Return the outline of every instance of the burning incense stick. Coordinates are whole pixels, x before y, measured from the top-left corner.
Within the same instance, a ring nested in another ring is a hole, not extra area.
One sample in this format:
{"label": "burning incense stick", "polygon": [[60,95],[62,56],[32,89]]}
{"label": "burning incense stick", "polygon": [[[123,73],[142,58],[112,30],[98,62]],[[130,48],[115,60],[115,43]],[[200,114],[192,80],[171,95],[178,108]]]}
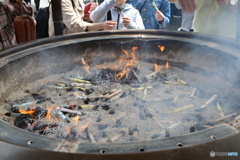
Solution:
{"label": "burning incense stick", "polygon": [[143,83],[142,82],[138,76],[134,69],[132,69],[132,72],[134,76],[138,81],[139,83]]}
{"label": "burning incense stick", "polygon": [[109,101],[115,101],[119,99],[120,99],[123,94],[124,93],[119,93],[121,94],[116,95],[109,99]]}
{"label": "burning incense stick", "polygon": [[145,76],[145,78],[150,79],[151,77],[155,77],[158,72],[153,72],[150,74]]}
{"label": "burning incense stick", "polygon": [[66,112],[75,114],[80,115],[84,115],[87,113],[77,111],[64,108],[58,107],[56,107],[56,110]]}
{"label": "burning incense stick", "polygon": [[89,65],[85,62],[84,58],[81,58],[81,60],[84,66],[85,66],[85,71],[86,69],[87,73],[90,73],[89,69]]}
{"label": "burning incense stick", "polygon": [[164,83],[168,84],[181,85],[186,85],[187,83],[183,81],[171,82],[173,81],[164,81]]}
{"label": "burning incense stick", "polygon": [[165,128],[163,124],[158,120],[157,121],[156,117],[153,117],[153,118],[158,125],[162,128],[164,129]]}
{"label": "burning incense stick", "polygon": [[71,86],[82,87],[87,87],[92,86],[92,84],[80,83],[71,83]]}
{"label": "burning incense stick", "polygon": [[75,87],[73,88],[77,88],[77,89],[82,91],[88,94],[92,93],[93,91],[93,89],[88,89],[81,87]]}
{"label": "burning incense stick", "polygon": [[207,106],[217,98],[217,95],[214,95],[214,96],[210,98],[207,102],[198,109],[199,110],[205,109]]}
{"label": "burning incense stick", "polygon": [[108,138],[107,142],[114,142],[118,140],[120,138],[126,134],[124,133],[126,132],[122,131],[120,133],[112,138]]}
{"label": "burning incense stick", "polygon": [[176,108],[176,104],[178,99],[178,96],[175,96],[170,104],[170,106],[173,110],[174,109]]}
{"label": "burning incense stick", "polygon": [[95,107],[97,105],[83,105],[79,106],[81,109],[86,109]]}
{"label": "burning incense stick", "polygon": [[117,90],[117,91],[109,95],[105,96],[104,97],[108,99],[122,92],[121,90]]}
{"label": "burning incense stick", "polygon": [[154,0],[152,0],[153,7],[154,7],[156,11],[160,11],[159,10]]}
{"label": "burning incense stick", "polygon": [[183,84],[187,84],[188,83],[180,79],[177,79],[177,81],[183,83]]}
{"label": "burning incense stick", "polygon": [[76,82],[81,83],[92,84],[92,82],[80,79],[74,78],[68,78],[64,77],[62,78],[66,79]]}
{"label": "burning incense stick", "polygon": [[194,106],[193,104],[189,105],[188,105],[181,108],[175,109],[171,112],[167,112],[170,113],[174,113],[179,112],[185,110]]}
{"label": "burning incense stick", "polygon": [[220,117],[225,117],[224,113],[223,112],[222,108],[218,102],[216,104],[217,110],[218,108],[219,114],[222,116]]}
{"label": "burning incense stick", "polygon": [[64,90],[67,89],[65,90],[72,88],[70,87],[60,87],[62,86],[58,87],[56,86],[55,88],[60,90]]}
{"label": "burning incense stick", "polygon": [[190,97],[194,97],[197,87],[196,89],[195,87],[190,95]]}
{"label": "burning incense stick", "polygon": [[[170,130],[175,128],[182,124],[182,121],[178,120],[180,121],[178,121],[175,123],[166,128],[169,132]],[[162,130],[158,135],[160,136],[161,135],[165,133],[165,130]]]}
{"label": "burning incense stick", "polygon": [[147,120],[147,130],[149,133],[152,129],[152,119],[148,117]]}
{"label": "burning incense stick", "polygon": [[37,104],[42,103],[42,101],[39,101],[35,102],[27,102],[25,103],[12,105],[12,107],[21,107],[33,104]]}
{"label": "burning incense stick", "polygon": [[92,133],[89,129],[88,127],[85,129],[88,136],[91,142],[96,142],[96,141]]}
{"label": "burning incense stick", "polygon": [[217,119],[211,123],[215,124],[222,123],[232,119],[237,116],[237,113],[233,113],[233,114],[228,115],[222,118]]}
{"label": "burning incense stick", "polygon": [[57,110],[56,111],[57,113],[65,122],[70,123],[70,119],[65,116],[61,111]]}
{"label": "burning incense stick", "polygon": [[171,123],[169,124],[175,123],[173,121],[163,120],[158,120],[158,121],[166,123]]}
{"label": "burning incense stick", "polygon": [[146,100],[147,94],[148,89],[146,88],[145,87],[143,94],[143,98],[141,99]]}
{"label": "burning incense stick", "polygon": [[134,88],[131,88],[131,91],[139,90],[150,89],[154,87],[152,86],[148,86],[144,87]]}

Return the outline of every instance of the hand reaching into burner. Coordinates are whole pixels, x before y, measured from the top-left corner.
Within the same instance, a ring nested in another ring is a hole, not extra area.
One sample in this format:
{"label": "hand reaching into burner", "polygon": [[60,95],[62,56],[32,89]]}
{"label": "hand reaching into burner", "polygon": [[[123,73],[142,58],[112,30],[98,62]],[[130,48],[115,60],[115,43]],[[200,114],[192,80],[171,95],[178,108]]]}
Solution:
{"label": "hand reaching into burner", "polygon": [[224,7],[228,6],[228,5],[230,1],[231,0],[216,0],[216,2],[217,2],[219,6]]}
{"label": "hand reaching into burner", "polygon": [[106,22],[102,22],[103,28],[105,30],[112,30],[116,27],[117,23],[114,21],[104,21]]}
{"label": "hand reaching into burner", "polygon": [[[187,12],[191,14],[192,12],[193,14],[196,9],[197,7],[195,0],[178,0],[181,6],[182,6],[182,10]],[[167,0],[170,2],[174,2],[177,0]]]}
{"label": "hand reaching into burner", "polygon": [[[219,6],[224,7],[231,6],[228,8],[232,11],[236,11],[237,10],[238,0],[233,0],[233,3],[235,4],[232,4],[232,0],[216,0],[216,2],[217,2]],[[230,3],[231,5],[229,5]]]}
{"label": "hand reaching into burner", "polygon": [[125,27],[129,27],[128,26],[130,23],[131,19],[127,17],[123,17],[122,19],[123,19],[122,23],[123,23]]}
{"label": "hand reaching into burner", "polygon": [[161,11],[157,11],[155,15],[156,20],[158,21],[162,21],[164,18],[164,16],[162,12]]}

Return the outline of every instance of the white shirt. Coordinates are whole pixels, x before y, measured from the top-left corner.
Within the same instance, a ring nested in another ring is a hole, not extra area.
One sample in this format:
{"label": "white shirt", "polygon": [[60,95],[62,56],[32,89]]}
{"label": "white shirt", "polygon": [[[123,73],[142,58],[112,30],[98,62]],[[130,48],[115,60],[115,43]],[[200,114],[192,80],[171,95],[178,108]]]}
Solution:
{"label": "white shirt", "polygon": [[49,7],[49,2],[51,2],[51,0],[40,0],[39,8],[44,8]]}

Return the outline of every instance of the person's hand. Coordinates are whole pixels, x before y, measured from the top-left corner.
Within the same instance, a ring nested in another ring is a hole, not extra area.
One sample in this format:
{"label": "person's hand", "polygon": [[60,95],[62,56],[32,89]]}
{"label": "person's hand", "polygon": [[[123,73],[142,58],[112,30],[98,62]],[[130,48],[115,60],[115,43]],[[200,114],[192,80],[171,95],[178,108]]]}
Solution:
{"label": "person's hand", "polygon": [[162,21],[164,18],[164,16],[162,12],[160,11],[156,11],[155,17],[157,21]]}
{"label": "person's hand", "polygon": [[228,6],[228,5],[230,2],[230,0],[216,0],[217,4],[222,7],[224,7]]}
{"label": "person's hand", "polygon": [[87,22],[91,21],[90,20],[90,15],[93,10],[95,10],[95,8],[99,5],[96,3],[91,3],[90,6],[90,8],[88,12],[84,15],[83,19]]}
{"label": "person's hand", "polygon": [[91,8],[90,6],[89,14],[94,10],[95,10],[96,7],[98,7],[98,3],[91,3]]}
{"label": "person's hand", "polygon": [[194,13],[195,9],[196,11],[197,6],[195,0],[178,0],[181,6],[182,6],[182,10],[188,12],[190,14]]}
{"label": "person's hand", "polygon": [[103,26],[101,27],[105,30],[113,30],[114,28],[115,26],[116,28],[117,23],[114,21],[106,21],[102,23]]}
{"label": "person's hand", "polygon": [[126,17],[121,18],[123,19],[122,23],[123,23],[126,28],[130,23],[131,19],[130,21],[130,18]]}
{"label": "person's hand", "polygon": [[237,12],[238,6],[238,0],[237,0],[236,4],[231,7],[230,8],[231,11],[236,12]]}

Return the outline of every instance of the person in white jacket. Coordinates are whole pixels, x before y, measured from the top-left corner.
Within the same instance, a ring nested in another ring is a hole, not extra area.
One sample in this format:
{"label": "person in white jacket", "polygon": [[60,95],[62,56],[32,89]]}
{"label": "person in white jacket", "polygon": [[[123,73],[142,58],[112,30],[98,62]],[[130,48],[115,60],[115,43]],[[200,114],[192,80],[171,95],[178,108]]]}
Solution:
{"label": "person in white jacket", "polygon": [[103,22],[109,20],[115,21],[117,24],[115,28],[114,27],[115,30],[130,29],[145,29],[142,18],[138,10],[137,10],[131,5],[126,3],[126,0],[106,0],[99,5],[96,9],[92,11],[90,15],[90,19],[94,22]]}

